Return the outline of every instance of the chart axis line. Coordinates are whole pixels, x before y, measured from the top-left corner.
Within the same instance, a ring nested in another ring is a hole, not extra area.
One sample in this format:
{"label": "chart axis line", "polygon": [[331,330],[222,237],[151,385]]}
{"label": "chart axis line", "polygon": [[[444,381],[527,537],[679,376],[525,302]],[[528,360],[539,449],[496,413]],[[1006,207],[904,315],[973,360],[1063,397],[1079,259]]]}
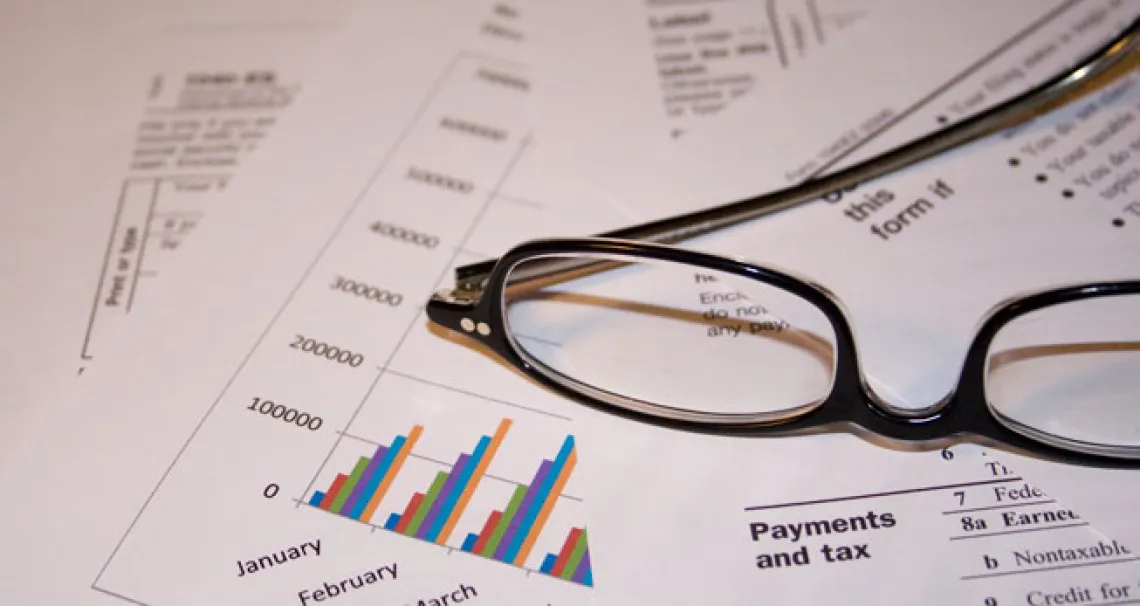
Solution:
{"label": "chart axis line", "polygon": [[98,583],[176,465],[224,397],[292,302],[302,286],[306,283],[316,266],[339,235],[365,198],[371,187],[387,167],[389,161],[422,118],[428,107],[453,72],[462,53],[456,53],[435,81],[392,146],[388,150],[359,193],[284,300],[193,429],[144,502],[120,538],[97,574],[94,583]]}

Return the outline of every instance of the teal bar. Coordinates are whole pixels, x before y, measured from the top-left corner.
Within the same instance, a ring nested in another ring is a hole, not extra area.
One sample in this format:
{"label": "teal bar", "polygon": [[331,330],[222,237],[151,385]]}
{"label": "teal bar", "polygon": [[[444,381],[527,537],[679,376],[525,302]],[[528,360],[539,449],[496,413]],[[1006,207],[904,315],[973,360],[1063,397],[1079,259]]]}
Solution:
{"label": "teal bar", "polygon": [[462,470],[456,482],[447,495],[440,510],[434,519],[425,536],[425,540],[435,542],[444,525],[451,514],[459,498],[481,460],[485,455],[491,440],[490,436],[482,436],[471,456]]}
{"label": "teal bar", "polygon": [[379,465],[368,479],[363,491],[354,503],[351,511],[347,513],[351,518],[359,520],[364,510],[387,473],[406,440],[406,436],[398,435],[387,449]]}
{"label": "teal bar", "polygon": [[565,440],[549,472],[544,479],[534,501],[526,512],[518,529],[506,551],[502,560],[509,563],[513,561],[530,531],[540,510],[552,491],[554,483],[559,476],[574,446],[574,438],[571,434]]}

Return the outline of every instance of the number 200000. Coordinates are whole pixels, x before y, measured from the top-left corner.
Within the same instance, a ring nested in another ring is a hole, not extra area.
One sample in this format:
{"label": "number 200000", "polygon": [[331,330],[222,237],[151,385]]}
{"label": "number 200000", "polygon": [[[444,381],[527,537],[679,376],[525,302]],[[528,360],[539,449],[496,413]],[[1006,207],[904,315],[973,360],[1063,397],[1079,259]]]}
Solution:
{"label": "number 200000", "polygon": [[340,363],[355,367],[360,366],[364,360],[363,354],[355,353],[349,350],[312,339],[298,334],[290,347]]}

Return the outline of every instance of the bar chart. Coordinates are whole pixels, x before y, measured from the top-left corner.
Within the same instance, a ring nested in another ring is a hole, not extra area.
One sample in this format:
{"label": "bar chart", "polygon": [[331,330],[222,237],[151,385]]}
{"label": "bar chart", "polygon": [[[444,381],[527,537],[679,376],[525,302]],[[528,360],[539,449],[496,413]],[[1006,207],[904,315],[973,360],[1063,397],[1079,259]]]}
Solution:
{"label": "bar chart", "polygon": [[460,544],[454,544],[453,535],[489,468],[513,423],[512,419],[502,418],[492,435],[483,435],[469,452],[461,452],[446,469],[437,471],[423,490],[414,492],[400,510],[390,512],[380,525],[377,512],[390,494],[393,484],[409,459],[415,457],[413,450],[425,431],[424,425],[415,425],[405,434],[398,435],[388,444],[378,445],[370,456],[358,456],[350,470],[336,474],[325,490],[314,490],[306,502],[310,506],[394,533],[447,547],[586,586],[593,586],[586,528],[577,526],[571,527],[558,551],[546,553],[538,568],[526,566],[577,463],[574,437],[567,434],[555,456],[541,461],[528,484],[516,484],[504,506],[489,512],[479,532],[468,532]]}
{"label": "bar chart", "polygon": [[[584,604],[595,585],[585,541],[584,464],[568,452],[554,469],[561,445],[573,431],[574,404],[483,359],[478,351],[454,346],[426,327],[422,309],[412,301],[439,288],[448,268],[484,257],[479,244],[496,250],[558,217],[561,224],[581,216],[577,206],[526,205],[500,194],[529,145],[523,104],[527,92],[485,77],[518,72],[516,65],[479,53],[455,53],[429,75],[420,73],[436,59],[418,56],[413,69],[391,73],[401,84],[431,92],[405,103],[374,78],[345,78],[362,85],[361,113],[337,117],[370,128],[351,164],[335,163],[338,176],[319,187],[329,203],[301,244],[307,251],[269,278],[280,295],[266,294],[277,311],[241,364],[206,395],[172,392],[192,412],[208,397],[213,401],[108,559],[91,588],[131,603],[295,603],[304,587],[317,602],[330,598],[327,588],[362,571],[399,563],[400,582],[367,584],[346,600],[354,603],[415,604],[444,590],[446,578],[475,587],[487,603]],[[232,562],[258,561],[294,542],[320,557],[288,564],[292,571],[250,573]],[[469,534],[479,535],[492,511],[507,519],[498,540],[505,545],[499,559],[461,548]],[[359,366],[300,354],[291,344],[298,334],[366,356]],[[339,279],[361,281],[407,297],[401,306],[383,305],[332,287]],[[269,399],[323,420],[303,428],[248,407],[254,398]],[[494,138],[453,129],[456,119],[495,131]],[[407,118],[405,125],[373,120],[378,107]],[[426,173],[459,178],[461,189],[418,178]],[[518,486],[526,484],[510,516],[506,510]],[[218,550],[185,550],[189,544],[216,545]],[[529,199],[529,180],[515,192]],[[531,482],[545,459],[546,476]],[[384,529],[394,513],[400,529]],[[329,194],[328,183],[345,188]]]}

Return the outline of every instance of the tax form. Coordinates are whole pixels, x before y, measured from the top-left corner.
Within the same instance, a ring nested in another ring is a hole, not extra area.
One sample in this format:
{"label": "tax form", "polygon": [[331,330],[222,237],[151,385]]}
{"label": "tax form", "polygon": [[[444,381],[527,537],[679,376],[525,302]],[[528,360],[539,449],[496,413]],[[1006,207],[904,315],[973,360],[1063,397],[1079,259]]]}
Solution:
{"label": "tax form", "polygon": [[[1070,282],[1133,277],[1137,243],[1131,231],[1132,123],[1136,87],[1130,78],[1035,124],[816,203],[685,245],[797,270],[835,291],[852,315],[864,369],[877,393],[896,404],[918,406],[940,399],[953,385],[974,327],[989,307],[1017,291]],[[789,76],[783,92],[807,105],[830,103],[829,89],[844,89],[844,103],[797,120],[758,104],[725,109],[720,121],[686,135],[683,144],[662,148],[658,128],[623,115],[623,134],[609,149],[564,158],[564,166],[587,165],[585,172],[566,168],[580,182],[593,182],[601,195],[631,209],[641,203],[649,219],[663,206],[682,211],[775,189],[946,123],[1016,91],[1082,55],[1134,17],[1134,9],[1123,2],[1037,4],[1042,12],[967,59],[954,69],[908,70],[906,79],[891,80],[892,64],[866,61],[876,43],[865,39],[828,58],[826,69],[834,76],[825,87],[802,71]],[[1138,541],[1130,514],[1129,473],[1058,467],[1004,453],[988,453],[1005,464],[1127,546]],[[721,460],[758,461],[752,475],[776,473],[761,461],[789,461],[780,439],[731,458],[714,440],[704,446],[721,456],[680,450],[693,456],[684,465],[710,470]],[[674,527],[693,506],[664,485],[654,490],[639,482],[640,494],[655,498],[653,528]],[[559,99],[547,104],[551,123],[564,123],[584,138],[605,119],[605,112],[558,112]],[[619,450],[607,452],[598,467],[627,477],[648,477],[640,456]],[[605,444],[651,429],[582,422],[583,440],[597,434]],[[624,552],[627,559],[658,558],[659,569],[680,571],[681,559],[659,545]],[[742,509],[762,500],[755,487],[725,487]],[[677,433],[661,432],[645,444],[672,451]],[[617,483],[590,490],[609,491],[614,505],[631,492]],[[903,92],[911,83],[909,102],[886,101],[882,90]],[[630,523],[622,546],[646,545]],[[972,460],[981,454],[965,445],[955,461]],[[649,159],[661,148],[674,158],[664,165]],[[628,595],[646,595],[648,585],[630,583]],[[820,448],[817,477],[828,471]],[[804,152],[796,160],[784,159],[796,145]],[[835,497],[823,489],[808,501]],[[930,57],[953,58],[953,47]],[[631,159],[616,165],[606,154]],[[885,22],[903,13],[890,12],[881,18]],[[609,99],[597,95],[592,101],[600,106]],[[889,30],[906,33],[902,21]],[[570,135],[554,139],[573,145]]]}
{"label": "tax form", "polygon": [[[787,78],[759,87],[689,133],[709,131],[701,140],[718,139],[732,146],[704,161],[715,165],[715,175],[690,171],[664,179],[661,166],[687,154],[697,164],[713,145],[673,146],[669,110],[659,100],[659,77],[650,40],[641,34],[647,5],[632,1],[606,6],[613,18],[604,26],[589,22],[588,13],[556,2],[535,2],[535,20],[551,32],[534,42],[535,63],[560,67],[539,98],[543,114],[551,116],[548,136],[566,174],[581,174],[592,181],[594,192],[638,218],[656,218],[729,202],[825,173],[905,142],[1011,96],[1063,68],[1105,40],[1130,14],[1127,3],[1065,1],[989,4],[902,3],[872,14],[869,21],[880,35],[860,37],[858,58],[845,48],[822,47],[782,74]],[[624,133],[605,146],[598,146],[584,165],[577,142],[582,132]],[[700,48],[710,45],[697,34],[685,32],[690,45]],[[985,11],[986,19],[967,23],[971,11]],[[914,23],[953,24],[928,31]],[[813,82],[810,86],[789,88],[788,81]],[[843,33],[859,37],[859,23]],[[787,97],[799,94],[794,106],[787,106]],[[914,48],[923,52],[899,53],[898,48]],[[574,95],[573,111],[563,100]],[[637,184],[623,192],[621,183]],[[1007,65],[1014,56],[1020,65]]]}
{"label": "tax form", "polygon": [[[790,69],[816,49],[842,39],[845,32],[868,17],[873,2],[842,2],[811,0],[768,0],[764,2],[745,2],[737,0],[710,3],[697,1],[648,1],[643,3],[627,2],[606,5],[607,20],[598,25],[620,27],[622,37],[632,33],[635,44],[611,56],[620,63],[642,58],[642,51],[651,51],[671,137],[680,137],[690,125],[713,116],[756,86],[768,86],[779,80],[774,75]],[[647,45],[637,45],[637,30],[627,28],[632,20],[644,20]],[[578,18],[593,11],[577,10]]]}
{"label": "tax form", "polygon": [[110,4],[88,11],[79,6],[60,14],[43,5],[9,6],[4,22],[3,59],[8,85],[0,99],[4,136],[0,177],[8,194],[3,213],[5,305],[5,333],[19,336],[20,346],[3,350],[3,420],[0,426],[0,455],[13,450],[26,436],[23,421],[51,403],[50,394],[60,382],[81,376],[137,308],[146,304],[147,292],[248,157],[270,139],[276,124],[303,90],[304,63],[321,38],[336,31],[348,2],[326,4],[318,11],[304,3],[277,2],[269,15],[264,3],[250,1],[188,7],[173,3],[135,8]]}

